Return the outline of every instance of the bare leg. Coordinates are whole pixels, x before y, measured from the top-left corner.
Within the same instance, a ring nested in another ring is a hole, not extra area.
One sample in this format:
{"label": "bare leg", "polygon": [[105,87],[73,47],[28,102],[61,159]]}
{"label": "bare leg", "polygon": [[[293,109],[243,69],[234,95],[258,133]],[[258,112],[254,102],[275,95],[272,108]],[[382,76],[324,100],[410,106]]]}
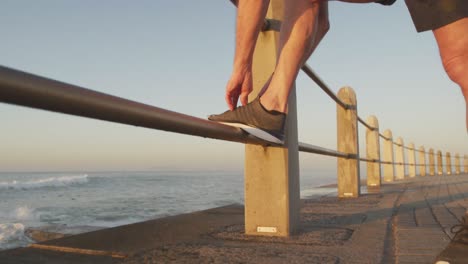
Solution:
{"label": "bare leg", "polygon": [[457,21],[437,29],[433,31],[435,37],[438,44],[440,53],[444,67],[451,80],[458,84],[460,87],[464,96],[466,105],[466,120],[467,132],[468,130],[468,18],[464,18]]}
{"label": "bare leg", "polygon": [[[304,56],[306,59],[304,62],[309,58],[315,49],[326,34],[328,31],[330,27],[328,17],[328,2],[324,2],[320,7],[319,9],[318,18],[318,27],[317,32],[312,44],[309,47],[307,51]],[[259,93],[260,94],[257,95],[262,96],[269,86],[270,82],[271,82],[272,76],[267,80],[267,81],[262,89]]]}
{"label": "bare leg", "polygon": [[285,113],[287,108],[288,97],[299,70],[313,50],[317,39],[318,25],[318,16],[320,8],[327,1],[315,0],[295,0],[297,1],[285,0],[284,18],[280,36],[280,54],[278,58],[276,67],[269,86],[261,97],[262,106],[270,110],[274,110]]}
{"label": "bare leg", "polygon": [[236,26],[236,46],[233,70],[229,81],[226,86],[225,100],[230,110],[233,110],[237,105],[239,98],[243,105],[247,104],[248,95],[252,90],[252,59],[257,38],[262,24],[268,8],[269,0],[244,0],[235,2],[238,7]]}

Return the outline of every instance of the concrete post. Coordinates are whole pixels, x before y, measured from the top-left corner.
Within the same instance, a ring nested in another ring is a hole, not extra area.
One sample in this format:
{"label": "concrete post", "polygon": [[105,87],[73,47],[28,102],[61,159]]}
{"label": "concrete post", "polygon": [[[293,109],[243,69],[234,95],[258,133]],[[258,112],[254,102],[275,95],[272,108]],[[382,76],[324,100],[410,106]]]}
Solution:
{"label": "concrete post", "polygon": [[379,130],[379,126],[377,118],[374,116],[369,116],[365,122],[374,128],[374,130],[366,129],[366,149],[367,159],[376,160],[376,162],[367,162],[367,187],[380,187],[381,183],[380,157],[380,151]]}
{"label": "concrete post", "polygon": [[419,148],[419,161],[420,167],[419,165],[420,176],[426,176],[426,158],[424,145]]}
{"label": "concrete post", "polygon": [[[352,108],[348,109],[344,109],[339,105],[337,103],[337,141],[338,151],[348,153],[355,154],[358,159],[359,157],[358,133],[357,118],[357,102],[355,94],[351,87],[342,87],[338,93],[337,97]],[[360,193],[360,173],[359,160],[355,159],[337,158],[338,188],[338,196],[341,198],[359,197]]]}
{"label": "concrete post", "polygon": [[415,145],[412,143],[411,143],[407,146],[409,147],[408,154],[408,164],[409,162],[408,169],[408,173],[409,177],[415,177],[416,175],[416,162],[415,149]]}
{"label": "concrete post", "polygon": [[437,152],[437,174],[440,176],[444,174],[443,168],[443,164],[442,153],[439,149]]}
{"label": "concrete post", "polygon": [[435,164],[434,151],[431,147],[429,150],[429,175],[434,176],[435,174]]}
{"label": "concrete post", "polygon": [[464,155],[464,173],[467,174],[468,172],[468,156],[466,155]]}
{"label": "concrete post", "polygon": [[455,174],[460,174],[461,170],[460,169],[460,156],[457,152],[455,155]]}
{"label": "concrete post", "polygon": [[446,167],[447,175],[451,175],[452,173],[452,169],[451,156],[450,152],[447,152],[446,155]]}
{"label": "concrete post", "polygon": [[393,182],[394,180],[394,162],[393,143],[393,139],[391,130],[388,129],[383,132],[383,134],[386,139],[384,139],[383,150],[383,159],[386,163],[383,164],[384,182]]}
{"label": "concrete post", "polygon": [[396,178],[397,180],[401,180],[405,178],[405,167],[404,162],[405,164],[404,151],[404,143],[402,138],[400,137],[398,137],[396,141],[397,146],[396,147],[395,162],[397,163],[395,167],[396,167]]}
{"label": "concrete post", "polygon": [[[249,235],[278,236],[289,236],[298,230],[299,224],[300,197],[297,128],[296,105],[296,94],[292,92],[289,99],[288,116],[286,123],[286,138],[284,147],[267,147],[252,145],[246,145],[245,156],[245,233]],[[254,92],[249,96],[249,100],[253,100],[271,75],[274,70],[277,56],[279,33],[275,31],[260,32],[254,55],[253,76]],[[283,0],[272,0],[267,14],[267,18],[282,20],[283,12]]]}

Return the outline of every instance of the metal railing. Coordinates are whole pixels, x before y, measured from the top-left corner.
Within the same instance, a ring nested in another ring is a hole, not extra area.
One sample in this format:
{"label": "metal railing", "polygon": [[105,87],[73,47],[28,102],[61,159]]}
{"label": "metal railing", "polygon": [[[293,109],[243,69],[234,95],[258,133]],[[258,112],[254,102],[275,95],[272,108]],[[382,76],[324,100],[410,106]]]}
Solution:
{"label": "metal railing", "polygon": [[[215,139],[244,143],[268,146],[280,146],[273,143],[261,140],[244,132],[240,129],[199,118],[140,103],[73,85],[9,68],[0,65],[0,101],[6,103],[46,110],[107,121],[172,132]],[[375,159],[360,158],[353,154],[340,152],[322,147],[300,142],[298,151],[317,154],[350,159],[358,159],[365,162],[377,162],[389,164],[389,162]],[[339,105],[344,108],[349,109],[350,107],[339,99],[332,91],[308,66],[304,65],[302,69],[317,85]],[[368,129],[375,130],[375,128],[365,122],[358,116],[358,121]],[[403,147],[409,150],[420,151],[392,141],[394,145]],[[422,165],[420,164],[398,163],[393,161],[393,165]],[[386,136],[379,133],[381,138],[389,140]]]}
{"label": "metal railing", "polygon": [[[281,146],[276,144],[259,139],[237,128],[195,117],[144,104],[65,83],[5,67],[0,66],[0,102],[62,113],[136,126],[202,137],[236,142],[269,146]],[[353,155],[348,154],[304,143],[299,143],[299,150],[305,152],[345,158],[353,158]]]}

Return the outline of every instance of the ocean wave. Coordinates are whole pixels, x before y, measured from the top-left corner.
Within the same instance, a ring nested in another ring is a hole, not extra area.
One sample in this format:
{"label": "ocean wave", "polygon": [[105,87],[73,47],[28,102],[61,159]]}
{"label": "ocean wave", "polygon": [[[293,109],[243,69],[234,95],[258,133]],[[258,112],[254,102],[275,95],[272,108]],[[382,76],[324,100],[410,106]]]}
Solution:
{"label": "ocean wave", "polygon": [[31,220],[34,218],[34,214],[32,213],[35,211],[27,206],[19,206],[21,207],[17,207],[10,215],[12,218],[20,220]]}
{"label": "ocean wave", "polygon": [[85,175],[61,176],[44,178],[40,179],[21,181],[17,180],[0,182],[0,189],[31,189],[47,187],[61,187],[68,186],[76,184],[83,184],[88,182],[88,175],[84,174]]}
{"label": "ocean wave", "polygon": [[25,232],[25,227],[23,224],[19,223],[8,223],[4,224],[0,224],[0,249],[4,249],[17,247],[20,246],[24,246],[30,243],[30,240],[26,237]]}

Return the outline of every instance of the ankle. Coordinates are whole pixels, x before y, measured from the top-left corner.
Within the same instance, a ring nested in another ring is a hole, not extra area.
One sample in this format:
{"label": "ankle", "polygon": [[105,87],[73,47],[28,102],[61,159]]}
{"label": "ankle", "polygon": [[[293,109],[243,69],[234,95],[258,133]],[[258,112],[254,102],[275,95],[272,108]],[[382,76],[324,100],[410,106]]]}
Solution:
{"label": "ankle", "polygon": [[262,96],[258,99],[260,100],[260,105],[264,107],[267,111],[276,111],[282,113],[286,113],[287,104],[282,103],[281,104],[279,100],[275,99],[271,99],[266,96]]}

